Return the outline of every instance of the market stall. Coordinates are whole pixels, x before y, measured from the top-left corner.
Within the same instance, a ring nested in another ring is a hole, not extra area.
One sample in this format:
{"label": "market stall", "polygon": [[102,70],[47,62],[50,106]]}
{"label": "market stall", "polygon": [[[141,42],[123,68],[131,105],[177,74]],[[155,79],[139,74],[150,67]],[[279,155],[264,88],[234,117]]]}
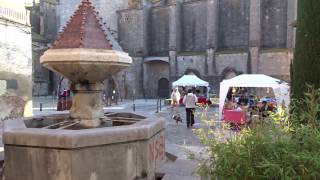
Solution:
{"label": "market stall", "polygon": [[199,94],[197,94],[198,98],[198,102],[201,103],[205,104],[207,103],[209,88],[209,83],[199,78],[195,75],[185,75],[176,81],[172,83],[172,87],[188,87],[197,88],[202,87],[202,89],[197,89],[199,90]]}
{"label": "market stall", "polygon": [[222,114],[224,110],[224,106],[228,92],[230,88],[239,87],[243,87],[264,88],[272,88],[274,93],[275,99],[277,104],[283,104],[284,102],[285,107],[289,107],[290,100],[289,85],[285,82],[281,80],[265,75],[261,74],[244,74],[235,77],[231,79],[225,80],[220,83],[219,104],[219,119],[222,120],[223,118]]}

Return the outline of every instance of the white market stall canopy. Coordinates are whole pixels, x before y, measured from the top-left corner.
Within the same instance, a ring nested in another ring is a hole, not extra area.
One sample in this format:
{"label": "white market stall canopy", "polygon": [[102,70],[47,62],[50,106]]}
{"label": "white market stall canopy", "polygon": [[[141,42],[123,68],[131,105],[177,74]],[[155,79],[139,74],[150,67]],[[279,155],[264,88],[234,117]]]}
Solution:
{"label": "white market stall canopy", "polygon": [[222,112],[226,97],[230,87],[259,87],[272,88],[275,94],[275,99],[276,97],[277,104],[281,104],[284,101],[286,107],[288,107],[290,102],[290,96],[289,89],[290,89],[289,85],[285,82],[281,80],[265,75],[261,74],[244,74],[235,77],[231,79],[225,80],[220,83],[219,105],[219,118],[221,121],[222,117]]}
{"label": "white market stall canopy", "polygon": [[182,86],[194,86],[192,87],[203,86],[208,87],[209,85],[209,83],[199,78],[195,75],[185,75],[183,76],[172,84],[173,87]]}

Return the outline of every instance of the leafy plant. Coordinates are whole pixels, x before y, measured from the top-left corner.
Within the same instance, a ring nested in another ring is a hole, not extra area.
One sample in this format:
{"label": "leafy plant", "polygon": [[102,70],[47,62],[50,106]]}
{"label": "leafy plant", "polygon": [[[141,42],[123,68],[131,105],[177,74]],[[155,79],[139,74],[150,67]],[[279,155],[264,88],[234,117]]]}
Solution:
{"label": "leafy plant", "polygon": [[320,89],[315,89],[314,86],[306,84],[306,91],[304,94],[304,98],[298,99],[294,99],[292,103],[291,114],[291,118],[290,118],[295,125],[303,124],[307,124],[312,126],[316,128],[320,128]]}
{"label": "leafy plant", "polygon": [[[261,121],[253,128],[246,128],[238,132],[229,131],[229,127],[224,125],[223,122],[215,121],[213,117],[202,116],[202,118],[211,128],[205,128],[196,130],[202,143],[207,147],[207,151],[208,157],[198,158],[201,164],[198,171],[201,176],[211,179],[294,179],[320,179],[320,138],[319,121],[318,117],[320,108],[319,104],[320,90],[316,90],[309,85],[305,98],[294,102],[291,115],[289,116],[288,112],[282,109],[270,116],[271,118]],[[304,109],[297,110],[295,104],[302,102]],[[218,126],[220,128],[213,128]]]}

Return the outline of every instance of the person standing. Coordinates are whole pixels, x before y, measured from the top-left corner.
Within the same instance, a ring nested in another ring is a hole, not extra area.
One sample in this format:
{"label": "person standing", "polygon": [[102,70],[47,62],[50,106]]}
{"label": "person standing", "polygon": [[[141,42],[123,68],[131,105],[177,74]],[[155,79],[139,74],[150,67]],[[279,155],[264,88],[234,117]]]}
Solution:
{"label": "person standing", "polygon": [[263,101],[262,104],[262,105],[259,110],[263,118],[268,117],[271,111],[272,113],[274,110],[274,108],[272,106],[268,105],[267,101]]}
{"label": "person standing", "polygon": [[183,103],[185,104],[186,112],[187,128],[191,127],[193,126],[195,122],[194,120],[194,116],[196,104],[198,101],[198,100],[197,96],[193,94],[191,89],[189,89],[187,94],[185,95],[183,99]]}
{"label": "person standing", "polygon": [[171,95],[171,99],[172,99],[171,103],[172,107],[172,114],[173,114],[172,118],[176,120],[177,124],[180,120],[182,122],[179,112],[179,107],[180,103],[179,105],[180,97],[181,99],[180,93],[178,88],[175,88]]}

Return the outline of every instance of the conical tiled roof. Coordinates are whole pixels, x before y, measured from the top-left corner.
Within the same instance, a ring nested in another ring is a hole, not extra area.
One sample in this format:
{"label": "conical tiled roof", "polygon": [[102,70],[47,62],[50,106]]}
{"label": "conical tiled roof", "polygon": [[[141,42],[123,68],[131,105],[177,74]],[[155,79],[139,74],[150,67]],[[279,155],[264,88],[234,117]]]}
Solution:
{"label": "conical tiled roof", "polygon": [[52,48],[55,49],[78,48],[101,49],[112,49],[112,45],[109,39],[104,31],[100,22],[98,18],[98,13],[97,13],[89,0],[83,0],[78,8],[71,17],[71,18],[63,29],[54,43]]}

